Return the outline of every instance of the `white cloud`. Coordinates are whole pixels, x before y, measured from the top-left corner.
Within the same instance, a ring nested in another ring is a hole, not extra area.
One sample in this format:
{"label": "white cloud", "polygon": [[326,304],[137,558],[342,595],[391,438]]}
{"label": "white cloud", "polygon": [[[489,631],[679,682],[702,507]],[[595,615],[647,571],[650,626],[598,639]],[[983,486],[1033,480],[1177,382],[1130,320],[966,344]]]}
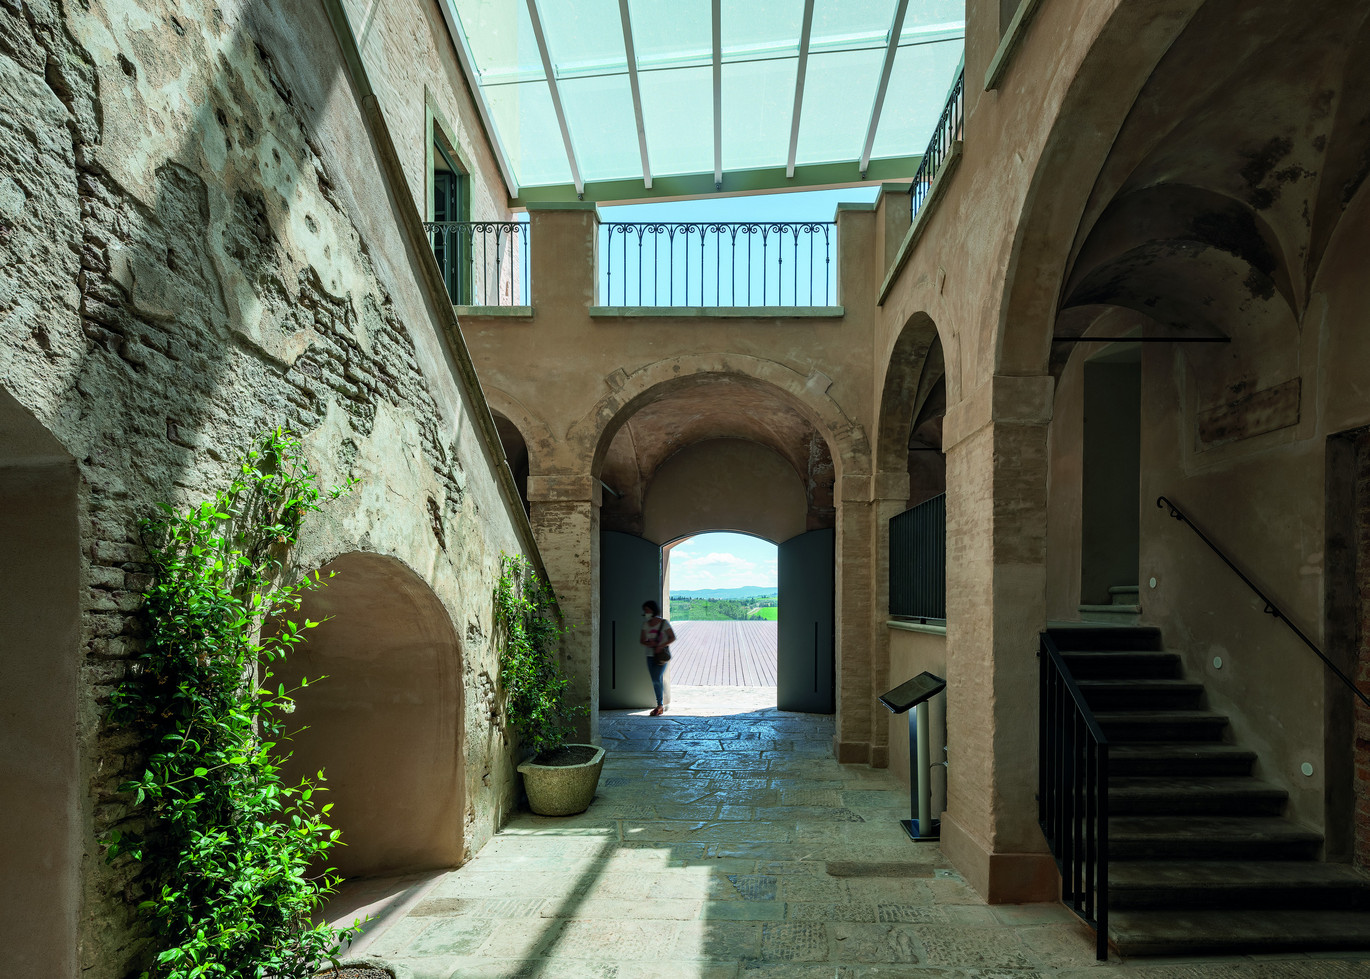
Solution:
{"label": "white cloud", "polygon": [[777,582],[775,560],[752,561],[738,555],[724,551],[694,552],[678,549],[671,553],[670,586],[672,593],[690,589],[739,587],[746,586],[775,587]]}

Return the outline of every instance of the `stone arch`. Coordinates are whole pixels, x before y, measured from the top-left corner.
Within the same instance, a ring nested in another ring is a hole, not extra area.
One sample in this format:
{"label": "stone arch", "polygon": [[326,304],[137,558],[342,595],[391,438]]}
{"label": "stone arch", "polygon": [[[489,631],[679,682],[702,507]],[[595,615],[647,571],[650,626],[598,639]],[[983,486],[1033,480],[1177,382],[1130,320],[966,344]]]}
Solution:
{"label": "stone arch", "polygon": [[580,462],[578,471],[598,474],[613,435],[638,409],[662,393],[702,378],[733,377],[755,382],[778,393],[795,410],[813,424],[831,449],[838,477],[868,472],[870,451],[865,431],[827,392],[833,380],[816,369],[806,375],[773,361],[742,355],[722,353],[710,355],[673,357],[648,364],[628,375],[619,375],[609,380],[614,389],[571,427],[566,440],[570,459]]}
{"label": "stone arch", "polygon": [[334,805],[329,824],[342,831],[343,847],[331,852],[330,860],[346,878],[457,866],[463,859],[464,770],[460,644],[447,610],[422,578],[396,558],[367,552],[349,552],[332,559],[319,570],[327,585],[306,594],[296,618],[321,621],[274,671],[288,689],[307,676],[311,684],[296,695],[297,709],[291,720],[305,728],[287,745],[294,754],[286,767],[287,778],[312,777],[322,767],[327,779],[324,800]]}
{"label": "stone arch", "polygon": [[[1053,327],[1074,240],[1100,172],[1137,97],[1159,61],[1199,7],[1203,0],[1167,0],[1159,4],[1119,4],[1094,40],[1061,101],[1023,201],[1010,250],[996,336],[995,373],[1039,375],[1047,371]],[[1102,99],[1099,92],[1118,93]]]}
{"label": "stone arch", "polygon": [[81,538],[79,526],[79,477],[76,462],[56,438],[4,388],[0,387],[0,590],[0,674],[5,678],[0,687],[0,777],[13,804],[0,808],[0,829],[11,843],[0,858],[0,908],[8,927],[7,956],[36,975],[75,975],[82,843],[86,822],[82,812],[77,737],[81,618]]}
{"label": "stone arch", "polygon": [[[486,402],[497,422],[502,417],[517,431],[527,451],[530,472],[537,473],[543,471],[545,460],[551,456],[557,441],[547,423],[519,400],[502,389],[486,386],[484,390]],[[501,438],[505,433],[501,430]]]}

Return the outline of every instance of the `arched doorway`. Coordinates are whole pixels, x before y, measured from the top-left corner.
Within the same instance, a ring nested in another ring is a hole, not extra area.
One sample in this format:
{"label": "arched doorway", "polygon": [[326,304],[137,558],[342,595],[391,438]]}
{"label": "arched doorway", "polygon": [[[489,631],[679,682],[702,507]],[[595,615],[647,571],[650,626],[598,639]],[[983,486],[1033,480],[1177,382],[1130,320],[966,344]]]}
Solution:
{"label": "arched doorway", "polygon": [[[600,705],[604,708],[650,707],[653,702],[636,643],[643,599],[661,594],[662,546],[686,536],[711,531],[745,532],[781,544],[782,550],[799,556],[790,564],[795,588],[813,592],[801,605],[817,615],[789,645],[781,638],[780,674],[796,676],[802,671],[805,696],[781,697],[781,709],[831,712],[835,707],[833,585],[834,551],[833,461],[828,442],[786,394],[752,378],[727,375],[704,375],[661,386],[621,418],[612,432],[606,432],[599,477],[605,489],[600,536]],[[791,659],[803,661],[803,671],[785,667]],[[793,657],[785,656],[790,644],[796,646]]]}
{"label": "arched doorway", "polygon": [[78,475],[75,461],[49,432],[5,390],[0,387],[0,592],[5,598],[0,604],[0,744],[0,777],[13,804],[0,807],[0,827],[9,843],[0,859],[0,911],[7,925],[6,955],[22,973],[50,975],[75,975],[82,833],[76,730],[80,627],[80,538],[78,522]]}
{"label": "arched doorway", "polygon": [[327,585],[307,594],[298,615],[321,622],[274,672],[289,689],[306,676],[311,683],[297,694],[295,719],[304,729],[288,744],[294,755],[286,767],[287,778],[311,778],[323,768],[332,809],[330,824],[341,830],[344,847],[329,854],[343,877],[378,876],[461,864],[465,807],[460,647],[446,610],[425,582],[396,558],[354,551],[338,557],[319,570]]}

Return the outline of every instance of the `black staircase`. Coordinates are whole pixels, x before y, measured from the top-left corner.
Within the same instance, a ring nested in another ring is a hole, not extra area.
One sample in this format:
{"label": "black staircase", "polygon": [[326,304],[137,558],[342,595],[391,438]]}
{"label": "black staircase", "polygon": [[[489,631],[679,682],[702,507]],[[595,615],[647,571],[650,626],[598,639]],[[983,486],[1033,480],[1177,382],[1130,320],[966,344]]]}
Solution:
{"label": "black staircase", "polygon": [[1321,863],[1321,836],[1286,817],[1287,792],[1253,775],[1256,754],[1230,742],[1227,718],[1206,709],[1203,686],[1184,679],[1179,655],[1163,651],[1159,629],[1075,627],[1049,630],[1043,638],[1052,642],[1108,743],[1106,890],[1097,898],[1106,913],[1108,939],[1122,955],[1370,948],[1370,878],[1348,865]]}

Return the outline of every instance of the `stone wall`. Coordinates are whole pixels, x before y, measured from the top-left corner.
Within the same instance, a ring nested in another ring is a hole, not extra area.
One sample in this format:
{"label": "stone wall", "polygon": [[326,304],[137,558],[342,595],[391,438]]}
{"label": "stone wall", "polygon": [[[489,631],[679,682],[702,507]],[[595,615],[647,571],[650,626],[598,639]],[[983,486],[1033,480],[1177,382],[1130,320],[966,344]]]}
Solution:
{"label": "stone wall", "polygon": [[[451,830],[467,857],[488,840],[515,799],[516,785],[504,736],[493,721],[492,590],[500,553],[532,548],[523,512],[496,475],[499,457],[478,421],[485,404],[462,380],[441,304],[415,273],[416,254],[398,218],[415,201],[389,186],[322,6],[253,2],[6,3],[0,11],[0,386],[76,460],[79,478],[80,642],[76,700],[80,765],[81,922],[58,925],[58,941],[79,931],[79,966],[88,977],[122,977],[141,949],[132,909],[145,891],[135,867],[106,865],[95,839],[133,816],[117,789],[136,760],[136,746],[103,721],[108,696],[141,642],[140,593],[151,583],[137,523],[161,500],[183,507],[208,497],[229,478],[241,453],[263,432],[281,424],[302,434],[309,459],[327,484],[358,476],[358,489],[309,523],[292,561],[303,572],[354,551],[387,555],[412,571],[449,614],[458,643],[450,652],[464,688],[462,730],[465,811],[451,813]],[[15,953],[38,974],[59,974],[40,943]],[[466,94],[448,90],[440,100],[457,106]],[[479,181],[491,195],[498,178],[486,172]],[[5,914],[23,892],[7,887]]]}

